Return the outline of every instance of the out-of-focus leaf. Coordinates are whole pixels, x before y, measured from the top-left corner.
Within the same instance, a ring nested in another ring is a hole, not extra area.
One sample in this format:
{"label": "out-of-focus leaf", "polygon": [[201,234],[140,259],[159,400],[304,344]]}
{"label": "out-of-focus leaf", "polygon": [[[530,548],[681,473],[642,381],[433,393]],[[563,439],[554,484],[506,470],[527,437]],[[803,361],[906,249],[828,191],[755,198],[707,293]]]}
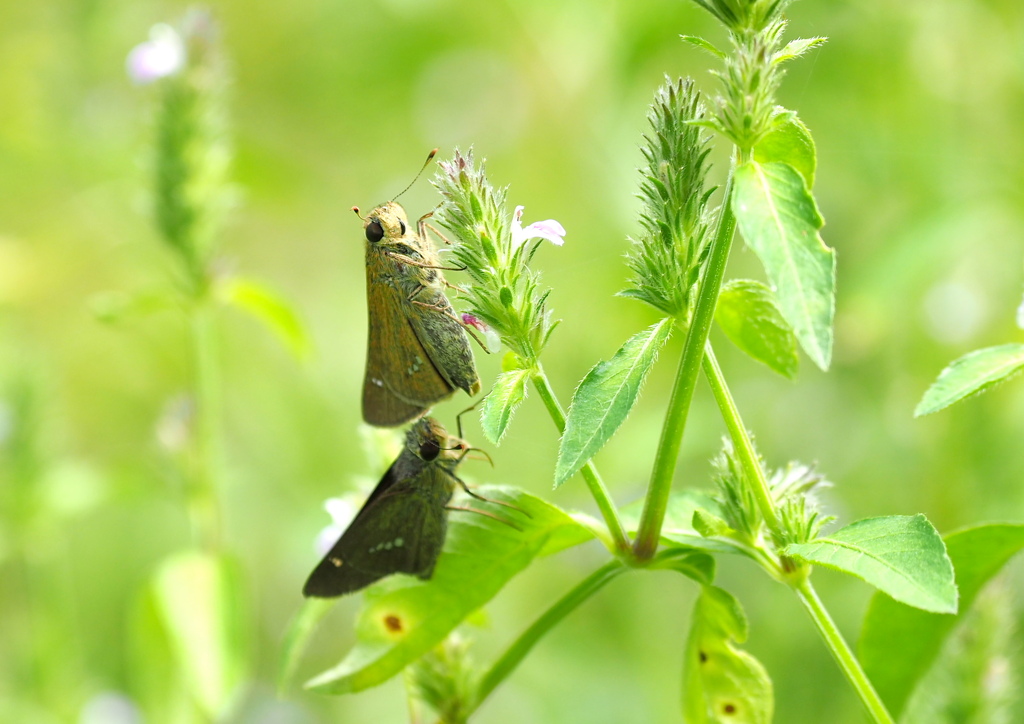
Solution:
{"label": "out-of-focus leaf", "polygon": [[290,686],[302,656],[318,624],[334,605],[335,601],[331,599],[310,598],[306,599],[289,624],[285,637],[280,658],[277,681],[279,695],[283,695]]}
{"label": "out-of-focus leaf", "polygon": [[262,282],[256,280],[237,277],[233,277],[221,284],[219,291],[224,301],[255,318],[262,323],[299,359],[307,359],[312,349],[311,340],[300,318],[289,302]]}
{"label": "out-of-focus leaf", "polygon": [[487,486],[478,490],[481,495],[510,503],[529,515],[502,508],[500,514],[508,516],[516,528],[488,517],[469,513],[451,513],[444,550],[429,582],[406,576],[385,581],[387,592],[377,595],[378,585],[367,589],[366,601],[356,623],[357,644],[340,664],[307,682],[307,687],[333,694],[356,692],[386,681],[435,646],[469,615],[490,600],[510,578],[523,569],[535,558],[590,539],[592,534],[563,511],[525,492],[502,486]]}
{"label": "out-of-focus leaf", "polygon": [[779,374],[791,379],[796,376],[799,363],[795,336],[776,305],[775,296],[769,288],[760,282],[751,280],[733,280],[723,285],[718,301],[715,318],[722,330],[733,343],[752,358],[766,365]]}
{"label": "out-of-focus leaf", "polygon": [[826,370],[830,364],[833,338],[832,326],[835,303],[835,254],[822,240],[819,234],[823,221],[800,173],[788,164],[775,162],[763,164],[752,161],[737,167],[732,202],[738,225],[746,242],[760,258],[777,297],[780,309],[806,353],[821,369]]}
{"label": "out-of-focus leaf", "polygon": [[726,722],[738,724],[770,724],[774,709],[772,683],[763,666],[751,655],[736,645],[746,640],[748,634],[747,621],[739,602],[725,590],[714,586],[704,586],[695,606],[686,650],[683,674],[683,717],[686,724],[710,724],[716,722]]}
{"label": "out-of-focus leaf", "polygon": [[499,444],[516,409],[526,397],[526,386],[532,371],[525,369],[516,369],[499,374],[490,392],[483,400],[481,407],[481,427],[486,437],[495,445]]}
{"label": "out-of-focus leaf", "polygon": [[777,124],[757,145],[754,150],[754,159],[761,164],[776,162],[789,164],[801,174],[808,189],[813,188],[816,168],[816,149],[809,130],[795,115]]}
{"label": "out-of-focus leaf", "polygon": [[185,679],[188,689],[203,712],[213,720],[222,717],[235,702],[247,674],[247,645],[246,637],[248,621],[241,575],[236,564],[227,557],[199,552],[188,552],[175,555],[164,562],[155,574],[152,585],[157,612],[167,634],[171,649]]}
{"label": "out-of-focus leaf", "polygon": [[651,327],[630,337],[609,361],[599,363],[589,371],[576,390],[567,418],[565,431],[562,437],[556,465],[555,484],[556,489],[583,467],[611,437],[628,415],[638,398],[644,379],[656,360],[658,353],[671,334],[673,322],[672,318],[666,318]]}
{"label": "out-of-focus leaf", "polygon": [[791,544],[785,550],[786,555],[853,575],[869,583],[895,599],[915,607],[938,613],[955,613],[957,609],[957,591],[953,568],[941,537],[924,515],[896,516],[872,518],[855,522],[828,535],[803,544]]}
{"label": "out-of-focus leaf", "polygon": [[915,417],[926,415],[940,410],[958,401],[982,392],[1020,372],[1024,367],[1024,344],[1008,344],[974,351],[954,361],[940,373],[938,378],[927,391],[915,410]]}
{"label": "out-of-focus leaf", "polygon": [[98,320],[108,323],[120,323],[132,319],[144,317],[157,312],[181,308],[181,300],[169,292],[153,291],[128,292],[113,290],[95,294],[88,300],[91,311]]}
{"label": "out-of-focus leaf", "polygon": [[933,664],[915,687],[900,717],[900,724],[952,724],[962,722],[977,724],[1008,724],[1021,719],[1013,713],[1020,703],[1020,679],[1016,660],[1020,638],[1017,620],[1015,595],[1004,576],[984,589],[947,638]]}
{"label": "out-of-focus leaf", "polygon": [[990,524],[951,533],[945,540],[949,556],[955,569],[960,597],[959,615],[955,616],[938,615],[907,606],[876,592],[866,614],[859,644],[860,660],[877,691],[893,714],[898,716],[915,686],[935,659],[949,633],[969,608],[980,590],[1010,559],[1024,548],[1024,525]]}

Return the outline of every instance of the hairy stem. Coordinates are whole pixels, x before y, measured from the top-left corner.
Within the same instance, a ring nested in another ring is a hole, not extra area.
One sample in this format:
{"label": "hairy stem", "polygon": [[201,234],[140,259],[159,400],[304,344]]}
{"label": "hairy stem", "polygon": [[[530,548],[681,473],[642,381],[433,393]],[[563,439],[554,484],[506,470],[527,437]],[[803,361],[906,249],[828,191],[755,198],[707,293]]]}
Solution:
{"label": "hairy stem", "polygon": [[893,724],[893,720],[865,673],[858,662],[808,579],[803,579],[794,589],[810,615],[815,625],[842,671],[853,687],[874,721],[879,724]]}
{"label": "hairy stem", "polygon": [[[630,542],[617,510],[607,489],[592,462],[588,462],[580,471],[598,506],[614,542],[616,552],[620,555],[631,556]],[[532,380],[537,391],[560,433],[564,433],[566,421],[564,412],[554,393],[542,368],[538,362]]]}
{"label": "hairy stem", "polygon": [[753,491],[763,518],[772,532],[778,532],[780,527],[779,519],[765,473],[747,430],[744,425],[713,351],[709,341],[706,345],[702,366],[727,428],[735,450],[748,480],[752,483]]}
{"label": "hairy stem", "polygon": [[664,518],[689,409],[730,251],[736,224],[735,216],[731,208],[731,192],[733,184],[733,174],[731,170],[725,188],[722,206],[707,265],[701,278],[698,296],[692,321],[689,327],[657,450],[634,548],[635,556],[641,560],[648,560],[656,551]]}
{"label": "hairy stem", "polygon": [[551,629],[582,603],[616,577],[629,569],[619,560],[612,560],[591,574],[544,613],[516,640],[483,676],[478,686],[476,696],[467,713],[474,712],[486,698],[516,667],[526,656],[537,642]]}

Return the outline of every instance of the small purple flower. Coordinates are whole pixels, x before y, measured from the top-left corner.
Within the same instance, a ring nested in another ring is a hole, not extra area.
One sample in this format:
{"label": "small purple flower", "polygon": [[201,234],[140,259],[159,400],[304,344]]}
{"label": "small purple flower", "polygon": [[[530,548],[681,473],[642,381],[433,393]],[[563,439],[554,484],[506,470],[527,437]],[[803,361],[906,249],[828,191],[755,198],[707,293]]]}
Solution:
{"label": "small purple flower", "polygon": [[535,238],[546,239],[560,247],[564,242],[565,230],[558,221],[551,219],[532,223],[523,229],[521,223],[524,207],[520,205],[515,208],[511,228],[513,248],[517,248],[526,241]]}
{"label": "small purple flower", "polygon": [[344,532],[355,516],[357,511],[355,506],[348,500],[341,498],[329,498],[324,503],[324,507],[333,521],[318,533],[314,546],[317,553],[322,556],[327,554]]}
{"label": "small purple flower", "polygon": [[464,313],[460,316],[464,325],[473,327],[482,332],[486,332],[489,328],[487,325],[475,316],[469,313]]}
{"label": "small purple flower", "polygon": [[184,43],[178,33],[167,24],[157,24],[151,29],[149,40],[138,45],[130,51],[126,63],[127,73],[136,84],[144,85],[178,73],[185,65],[186,56]]}
{"label": "small purple flower", "polygon": [[467,313],[463,313],[460,318],[465,326],[472,327],[481,332],[484,336],[484,341],[486,348],[492,352],[498,351],[501,347],[501,339],[499,334],[492,328],[474,315]]}

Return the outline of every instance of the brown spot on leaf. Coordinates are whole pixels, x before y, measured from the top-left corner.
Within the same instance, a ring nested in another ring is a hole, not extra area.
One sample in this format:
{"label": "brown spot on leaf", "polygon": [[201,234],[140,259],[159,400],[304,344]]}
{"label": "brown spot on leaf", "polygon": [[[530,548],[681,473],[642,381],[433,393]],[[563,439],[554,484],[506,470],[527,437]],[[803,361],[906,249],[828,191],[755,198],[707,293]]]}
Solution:
{"label": "brown spot on leaf", "polygon": [[385,616],[383,620],[385,628],[392,633],[400,633],[403,629],[403,624],[401,618],[393,613]]}
{"label": "brown spot on leaf", "polygon": [[723,712],[728,715],[732,715],[736,713],[736,705],[728,703],[723,706]]}
{"label": "brown spot on leaf", "polygon": [[701,663],[705,663],[708,659],[708,658],[707,654],[703,651],[699,651],[699,660]]}

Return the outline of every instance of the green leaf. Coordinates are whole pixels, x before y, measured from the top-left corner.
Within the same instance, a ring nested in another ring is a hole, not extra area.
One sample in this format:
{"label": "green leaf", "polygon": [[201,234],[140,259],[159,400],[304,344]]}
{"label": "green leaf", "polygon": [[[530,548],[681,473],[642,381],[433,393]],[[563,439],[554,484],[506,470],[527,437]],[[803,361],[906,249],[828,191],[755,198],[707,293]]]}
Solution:
{"label": "green leaf", "polygon": [[957,590],[952,566],[941,537],[924,515],[896,516],[872,518],[855,522],[829,535],[804,544],[791,544],[785,550],[786,555],[853,575],[869,583],[895,599],[915,607],[938,613],[955,613],[957,609]]}
{"label": "green leaf", "polygon": [[210,719],[219,719],[233,704],[246,677],[246,629],[248,621],[240,573],[236,564],[223,556],[198,552],[186,552],[167,559],[156,572],[151,585],[159,619],[165,630],[171,649],[194,700]]}
{"label": "green leaf", "polygon": [[610,361],[598,363],[585,377],[575,392],[568,414],[565,431],[562,437],[556,465],[555,484],[556,489],[583,467],[601,448],[615,432],[628,415],[639,396],[640,389],[660,350],[671,334],[674,319],[667,317],[651,327],[631,337],[616,353]]}
{"label": "green leaf", "polygon": [[736,169],[732,202],[738,225],[746,242],[759,257],[777,296],[782,314],[794,331],[805,352],[823,371],[829,367],[832,351],[835,284],[835,253],[823,243],[818,231],[823,221],[800,173],[788,164],[747,162]]}
{"label": "green leaf", "polygon": [[795,336],[776,305],[775,296],[769,288],[760,282],[751,280],[733,280],[723,285],[717,304],[715,318],[725,334],[735,345],[754,359],[766,365],[779,374],[791,379],[796,376],[799,363]]}
{"label": "green leaf", "polygon": [[276,292],[257,280],[233,277],[220,284],[219,294],[225,302],[250,315],[263,324],[300,360],[308,357],[312,349],[311,341],[298,315],[289,303]]}
{"label": "green leaf", "polygon": [[697,550],[677,548],[663,551],[657,557],[653,567],[677,571],[703,585],[710,585],[714,581],[716,566],[716,559],[707,553]]}
{"label": "green leaf", "polygon": [[811,38],[800,38],[792,40],[781,50],[772,57],[772,64],[778,64],[796,58],[810,50],[825,43],[827,39],[823,37],[815,37]]}
{"label": "green leaf", "polygon": [[963,399],[982,392],[1020,372],[1024,367],[1024,344],[1008,344],[974,351],[956,360],[943,370],[937,379],[927,391],[915,410],[915,417],[931,414]]}
{"label": "green leaf", "polygon": [[789,164],[801,174],[808,189],[813,188],[816,168],[816,148],[808,128],[795,116],[791,116],[786,121],[778,123],[754,148],[754,160],[762,164],[777,162]]}
{"label": "green leaf", "polygon": [[748,633],[747,621],[739,602],[725,590],[712,586],[705,586],[695,606],[685,655],[683,677],[683,717],[687,724],[709,724],[713,722],[727,722],[731,724],[769,724],[772,719],[774,704],[772,683],[763,666],[752,655],[735,645],[746,640]]}
{"label": "green leaf", "polygon": [[681,40],[705,51],[717,59],[724,59],[727,55],[710,42],[698,36],[684,35],[680,35]]}
{"label": "green leaf", "polygon": [[700,535],[707,538],[710,537],[723,536],[735,533],[733,529],[729,527],[725,520],[699,507],[693,514],[692,523],[693,529],[697,531]]}
{"label": "green leaf", "polygon": [[424,581],[408,576],[395,576],[367,589],[365,603],[356,622],[357,644],[338,665],[307,683],[307,687],[326,693],[339,694],[360,691],[386,681],[439,643],[468,616],[485,604],[516,574],[530,564],[533,559],[589,540],[593,534],[563,511],[525,492],[502,486],[485,486],[478,491],[481,495],[509,503],[519,508],[521,512],[501,508],[500,514],[509,518],[518,528],[485,516],[454,512],[449,517],[449,527],[444,549],[430,581]]}
{"label": "green leaf", "polygon": [[279,697],[284,697],[295,675],[302,655],[319,623],[334,605],[336,601],[332,599],[311,598],[305,600],[290,622],[286,632],[279,663],[277,685]]}
{"label": "green leaf", "polygon": [[531,371],[526,369],[516,369],[499,374],[489,394],[484,398],[481,408],[481,426],[486,437],[495,445],[499,444],[516,409],[526,397],[526,387]]}
{"label": "green leaf", "polygon": [[1024,525],[1006,524],[989,524],[955,532],[945,538],[948,553],[956,571],[961,604],[957,616],[938,615],[913,608],[876,593],[868,608],[859,643],[860,660],[877,691],[894,715],[899,715],[918,681],[927,671],[939,653],[946,638],[970,608],[980,590],[1010,559],[1024,548]]}
{"label": "green leaf", "polygon": [[94,316],[101,322],[114,324],[144,317],[157,312],[181,309],[181,298],[169,292],[156,290],[133,292],[115,290],[94,294],[89,300],[89,305]]}

